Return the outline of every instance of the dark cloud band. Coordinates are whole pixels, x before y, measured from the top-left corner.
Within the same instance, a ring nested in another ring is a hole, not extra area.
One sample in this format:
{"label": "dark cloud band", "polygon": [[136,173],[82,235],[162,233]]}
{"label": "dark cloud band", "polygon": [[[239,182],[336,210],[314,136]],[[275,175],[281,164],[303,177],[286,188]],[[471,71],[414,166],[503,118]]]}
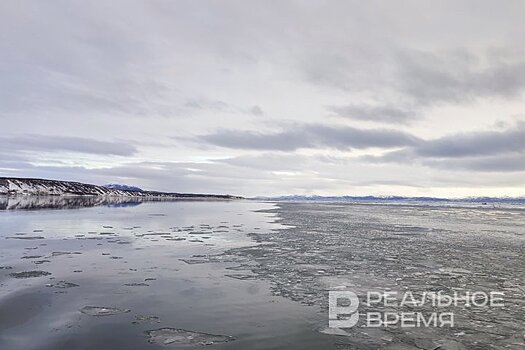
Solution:
{"label": "dark cloud band", "polygon": [[417,137],[401,131],[385,129],[361,129],[345,126],[331,126],[316,124],[308,124],[306,125],[296,125],[285,130],[276,132],[260,133],[249,131],[227,130],[220,130],[211,134],[199,136],[198,139],[207,143],[223,147],[237,149],[268,150],[291,151],[304,148],[332,148],[344,150],[352,149],[381,148],[389,148],[416,145],[420,141]]}
{"label": "dark cloud band", "polygon": [[19,135],[15,136],[0,136],[0,147],[3,151],[7,150],[16,151],[28,151],[61,152],[69,152],[102,155],[130,156],[136,154],[137,150],[135,146],[124,142],[115,142],[101,141],[88,138],[59,136],[37,135]]}

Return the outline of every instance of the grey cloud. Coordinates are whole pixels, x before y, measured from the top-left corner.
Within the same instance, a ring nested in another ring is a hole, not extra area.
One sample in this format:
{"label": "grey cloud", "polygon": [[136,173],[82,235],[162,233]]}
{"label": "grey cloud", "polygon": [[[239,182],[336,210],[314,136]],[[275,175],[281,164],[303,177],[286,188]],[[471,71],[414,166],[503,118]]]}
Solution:
{"label": "grey cloud", "polygon": [[387,152],[379,156],[368,155],[359,157],[360,160],[370,163],[381,164],[387,163],[410,164],[416,162],[429,167],[454,170],[466,170],[488,172],[511,172],[525,170],[525,123],[518,123],[515,127],[500,131],[473,132],[452,135],[432,140],[422,140],[416,145],[399,150]]}
{"label": "grey cloud", "polygon": [[407,110],[389,105],[412,105],[421,108],[442,104],[466,105],[485,98],[498,98],[509,99],[521,97],[525,91],[525,58],[521,52],[510,52],[503,58],[492,55],[490,51],[477,51],[459,50],[441,51],[429,49],[423,50],[409,48],[399,43],[390,43],[386,51],[374,50],[365,45],[366,51],[359,44],[351,51],[345,52],[338,48],[328,54],[312,55],[312,59],[302,66],[306,80],[316,85],[323,85],[353,94],[367,93],[378,101],[392,101],[388,105],[376,107],[353,104],[346,106],[331,106],[330,110],[342,116],[357,119],[369,119],[385,122],[407,121],[416,116],[413,110]]}
{"label": "grey cloud", "polygon": [[482,172],[492,172],[496,173],[507,172],[521,172],[525,171],[525,154],[519,154],[521,155],[507,156],[498,156],[464,159],[424,160],[423,164],[431,167],[452,170],[464,170]]}
{"label": "grey cloud", "polygon": [[519,123],[516,127],[501,131],[474,132],[452,135],[433,140],[422,142],[416,149],[416,153],[422,156],[429,157],[453,157],[484,156],[517,152],[525,152],[525,123]]}
{"label": "grey cloud", "polygon": [[250,112],[255,116],[259,116],[259,117],[264,115],[264,112],[260,106],[259,106],[256,105],[251,107]]}
{"label": "grey cloud", "polygon": [[230,130],[220,130],[214,133],[197,137],[202,141],[218,146],[237,149],[270,150],[290,151],[305,148],[363,149],[375,147],[382,148],[389,148],[413,145],[420,141],[417,137],[401,131],[385,129],[360,129],[347,126],[330,126],[315,124],[291,126],[286,130],[275,132],[259,133],[250,131]]}
{"label": "grey cloud", "polygon": [[7,150],[18,151],[70,152],[100,155],[106,155],[129,156],[134,155],[137,151],[136,147],[128,143],[120,142],[101,141],[87,138],[77,137],[38,135],[18,135],[16,136],[0,136],[0,147],[3,151]]}
{"label": "grey cloud", "polygon": [[477,172],[472,174],[470,179],[463,179],[463,182],[473,182],[480,173],[506,173],[521,172],[525,171],[525,154],[481,157],[453,158],[431,158],[419,157],[409,150],[402,150],[404,151],[390,152],[381,156],[362,156],[357,158],[364,162],[377,165],[392,164],[398,164],[404,166],[417,164],[435,169],[439,169],[447,171],[460,171]]}
{"label": "grey cloud", "polygon": [[525,61],[521,58],[516,61],[509,62],[491,59],[486,56],[477,56],[468,52],[439,53],[427,52],[420,52],[412,50],[403,52],[397,60],[397,72],[398,76],[396,80],[398,87],[408,98],[421,105],[431,105],[439,103],[469,103],[476,99],[488,97],[511,98],[520,96],[525,90]]}
{"label": "grey cloud", "polygon": [[242,107],[224,102],[225,101],[210,98],[202,97],[197,98],[192,98],[187,100],[183,105],[186,112],[204,112],[208,111],[213,112],[221,112],[233,114],[250,114],[257,117],[260,117],[264,115],[264,112],[260,106],[256,105],[249,107]]}
{"label": "grey cloud", "polygon": [[353,103],[348,105],[337,105],[329,106],[326,108],[341,117],[354,119],[358,120],[391,123],[407,124],[416,117],[415,111],[406,109],[398,108],[391,106],[354,105]]}
{"label": "grey cloud", "polygon": [[188,100],[185,104],[185,107],[191,108],[199,110],[208,109],[212,110],[219,111],[223,110],[229,107],[227,103],[224,102],[219,100],[215,100],[204,98],[199,98],[197,99],[192,99]]}
{"label": "grey cloud", "polygon": [[390,151],[378,156],[374,155],[366,155],[358,157],[360,161],[361,160],[366,162],[379,164],[386,163],[408,163],[415,160],[417,158],[412,149],[402,149],[402,150]]}
{"label": "grey cloud", "polygon": [[274,154],[262,153],[264,154],[250,155],[246,155],[240,156],[217,160],[218,163],[226,163],[234,166],[258,169],[264,171],[278,171],[299,170],[301,169],[305,162],[305,158],[294,154]]}
{"label": "grey cloud", "polygon": [[229,130],[223,129],[211,134],[199,136],[197,140],[203,141],[209,144],[228,148],[239,149],[270,150],[292,151],[301,148],[312,146],[311,142],[298,132],[290,131],[292,132],[260,133],[249,131]]}
{"label": "grey cloud", "polygon": [[450,135],[435,139],[427,140],[421,140],[417,143],[404,149],[385,153],[380,156],[363,156],[361,159],[372,162],[407,162],[419,157],[424,158],[456,158],[485,157],[497,155],[504,155],[515,156],[516,154],[525,156],[525,123],[520,122],[513,127],[500,131],[493,131],[462,133]]}
{"label": "grey cloud", "polygon": [[308,171],[317,168],[316,164],[322,163],[325,164],[330,164],[334,161],[321,156],[308,156],[296,154],[291,154],[279,152],[273,153],[264,152],[264,153],[251,154],[217,160],[216,163],[223,163],[238,167],[256,169],[259,171],[276,171],[295,172]]}

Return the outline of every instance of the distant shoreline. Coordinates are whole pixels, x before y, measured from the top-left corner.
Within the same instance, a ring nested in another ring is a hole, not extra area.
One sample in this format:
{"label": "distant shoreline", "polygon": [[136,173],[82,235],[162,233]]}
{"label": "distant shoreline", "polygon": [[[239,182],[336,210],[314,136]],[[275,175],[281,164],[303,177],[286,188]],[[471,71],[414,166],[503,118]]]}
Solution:
{"label": "distant shoreline", "polygon": [[192,200],[208,200],[213,199],[226,200],[243,199],[243,197],[230,195],[226,195],[197,193],[183,193],[171,192],[149,191],[145,190],[139,191],[134,191],[119,189],[114,189],[102,186],[78,182],[32,178],[0,177],[0,196],[7,196],[11,197],[22,196],[38,196],[42,197],[46,196],[57,197],[118,197],[149,199],[170,199],[175,200],[179,199]]}

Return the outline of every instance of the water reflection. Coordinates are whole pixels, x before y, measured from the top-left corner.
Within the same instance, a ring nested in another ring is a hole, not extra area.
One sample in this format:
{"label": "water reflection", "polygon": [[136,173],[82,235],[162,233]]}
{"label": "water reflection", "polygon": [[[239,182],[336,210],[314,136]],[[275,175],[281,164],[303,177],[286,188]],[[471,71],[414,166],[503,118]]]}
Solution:
{"label": "water reflection", "polygon": [[156,201],[153,199],[149,199],[129,197],[115,197],[93,196],[8,196],[0,196],[0,210],[24,210],[47,209],[72,209],[86,207],[102,206],[121,207],[129,207],[139,205],[145,201]]}
{"label": "water reflection", "polygon": [[[272,294],[268,281],[248,276],[253,264],[251,260],[226,254],[231,249],[255,245],[250,235],[255,232],[267,233],[282,227],[275,222],[276,214],[265,212],[275,207],[271,204],[248,201],[176,201],[150,202],[128,208],[95,207],[78,210],[6,210],[0,212],[0,350],[50,350],[91,349],[109,350],[120,349],[134,350],[180,348],[188,349],[213,342],[213,349],[335,349],[329,336],[317,332],[318,324],[325,324],[325,317],[313,309]],[[69,205],[85,205],[85,201],[75,202],[78,198],[52,197],[56,204],[64,201]],[[102,203],[93,197],[84,198],[92,205]]]}

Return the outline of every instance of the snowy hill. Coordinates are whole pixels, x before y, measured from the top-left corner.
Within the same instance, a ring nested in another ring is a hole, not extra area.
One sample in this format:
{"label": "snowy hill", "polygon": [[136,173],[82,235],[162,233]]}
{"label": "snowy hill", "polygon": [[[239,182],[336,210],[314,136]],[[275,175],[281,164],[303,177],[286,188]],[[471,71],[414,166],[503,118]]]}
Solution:
{"label": "snowy hill", "polygon": [[131,186],[123,184],[106,184],[108,185],[104,185],[103,187],[116,190],[121,190],[133,192],[140,192],[144,191],[140,188],[135,186]]}
{"label": "snowy hill", "polygon": [[171,193],[151,191],[145,191],[137,188],[139,191],[120,188],[109,188],[105,186],[101,186],[76,182],[40,179],[18,178],[10,178],[0,177],[0,195],[24,195],[47,196],[104,196],[127,197],[158,198],[189,199],[237,199],[242,197],[226,195],[200,194],[186,193]]}

